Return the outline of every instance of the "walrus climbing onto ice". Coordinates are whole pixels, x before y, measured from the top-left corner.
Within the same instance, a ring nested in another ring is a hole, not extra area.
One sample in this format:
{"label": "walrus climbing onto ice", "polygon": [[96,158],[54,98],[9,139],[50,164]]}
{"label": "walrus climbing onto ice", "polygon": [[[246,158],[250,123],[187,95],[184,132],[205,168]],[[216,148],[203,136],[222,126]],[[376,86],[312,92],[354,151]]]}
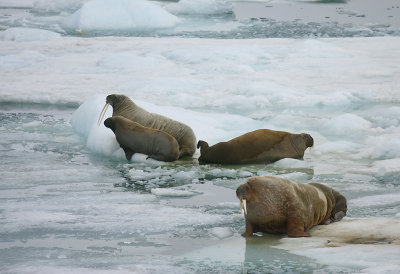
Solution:
{"label": "walrus climbing onto ice", "polygon": [[275,233],[285,233],[290,237],[311,237],[306,231],[317,225],[340,221],[346,215],[347,209],[346,198],[337,191],[325,185],[314,183],[303,184],[277,177],[266,176],[264,177],[249,177],[246,182],[238,187],[236,191],[236,195],[240,201],[240,209],[244,209],[246,225],[246,229],[242,236],[247,237],[256,232]]}
{"label": "walrus climbing onto ice", "polygon": [[104,125],[112,130],[114,133],[118,142],[125,153],[127,160],[130,160],[134,153],[140,153],[148,155],[148,157],[161,161],[173,161],[178,159],[179,155],[179,146],[175,138],[165,132],[158,130],[144,127],[138,123],[131,121],[124,117],[120,116],[115,116],[108,118],[104,121]]}
{"label": "walrus climbing onto ice", "polygon": [[198,160],[204,163],[227,164],[269,163],[277,161],[284,158],[289,158],[302,159],[304,155],[304,151],[309,147],[313,147],[313,138],[308,134],[303,133],[299,134],[294,134],[287,132],[279,131],[275,131],[267,129],[259,129],[240,136],[226,142],[221,142],[209,147],[207,142],[200,140],[196,146],[200,149],[201,155]]}
{"label": "walrus climbing onto ice", "polygon": [[149,112],[138,106],[129,98],[125,95],[111,94],[106,97],[106,103],[100,114],[98,124],[100,124],[109,104],[113,107],[113,116],[122,116],[132,121],[136,122],[145,127],[151,128],[163,131],[169,134],[175,138],[179,145],[179,158],[186,156],[192,156],[196,150],[196,138],[192,129],[188,126],[182,123],[161,115]]}

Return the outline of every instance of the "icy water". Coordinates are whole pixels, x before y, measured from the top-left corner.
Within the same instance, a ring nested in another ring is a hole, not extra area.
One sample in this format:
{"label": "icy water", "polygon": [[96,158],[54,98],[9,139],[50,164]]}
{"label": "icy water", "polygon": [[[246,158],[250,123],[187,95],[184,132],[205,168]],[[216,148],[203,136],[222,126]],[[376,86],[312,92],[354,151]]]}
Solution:
{"label": "icy water", "polygon": [[[395,1],[364,1],[244,1],[105,1],[34,1],[0,1],[0,130],[0,273],[360,273],[398,273],[400,269],[400,66],[399,10]],[[137,155],[127,162],[111,131],[97,124],[97,119],[109,93],[124,93],[144,108],[183,122],[192,127],[198,139],[206,140],[211,145],[259,128],[311,133],[315,142],[314,147],[306,151],[304,160],[285,159],[273,164],[236,166],[198,165],[199,150],[193,157],[170,163],[147,160],[145,155]],[[349,212],[341,222],[311,229],[312,238],[294,239],[281,235],[259,234],[245,240],[240,235],[244,230],[244,217],[240,215],[235,190],[248,176],[274,175],[302,182],[320,182],[335,188],[347,197]]]}

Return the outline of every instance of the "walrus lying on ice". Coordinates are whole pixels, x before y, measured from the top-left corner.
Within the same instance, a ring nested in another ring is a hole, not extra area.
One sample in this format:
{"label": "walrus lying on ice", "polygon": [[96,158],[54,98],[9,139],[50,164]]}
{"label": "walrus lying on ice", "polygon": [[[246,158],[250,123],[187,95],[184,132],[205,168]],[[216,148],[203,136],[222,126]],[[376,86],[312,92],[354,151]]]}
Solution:
{"label": "walrus lying on ice", "polygon": [[308,134],[303,133],[299,134],[294,134],[287,132],[279,131],[275,131],[267,129],[259,129],[240,136],[226,142],[221,142],[209,147],[207,142],[200,140],[196,146],[200,149],[201,155],[198,160],[204,163],[227,164],[269,163],[277,161],[284,158],[289,158],[302,159],[304,155],[304,151],[309,147],[313,147],[313,138]]}
{"label": "walrus lying on ice", "polygon": [[151,128],[163,131],[169,134],[175,138],[179,145],[179,158],[186,156],[192,156],[196,150],[196,138],[192,129],[188,126],[182,123],[158,114],[151,113],[136,105],[131,99],[124,95],[111,94],[106,97],[106,103],[101,112],[99,118],[98,123],[99,125],[109,105],[113,106],[113,116],[122,116],[132,121],[136,122],[145,127]]}
{"label": "walrus lying on ice", "polygon": [[134,153],[140,153],[148,155],[148,157],[161,161],[173,161],[178,159],[179,153],[179,146],[175,138],[165,132],[158,130],[144,127],[137,123],[129,120],[121,116],[114,116],[104,120],[104,125],[112,130],[114,133],[118,142],[125,153],[127,160],[130,160]]}
{"label": "walrus lying on ice", "polygon": [[236,194],[240,201],[240,209],[244,209],[246,225],[246,229],[242,236],[247,237],[256,232],[275,233],[285,233],[290,237],[311,237],[306,231],[317,225],[340,221],[346,215],[347,209],[346,198],[338,192],[328,186],[316,183],[310,183],[306,184],[294,182],[286,179],[268,176],[263,177],[249,177],[246,182],[237,188]]}

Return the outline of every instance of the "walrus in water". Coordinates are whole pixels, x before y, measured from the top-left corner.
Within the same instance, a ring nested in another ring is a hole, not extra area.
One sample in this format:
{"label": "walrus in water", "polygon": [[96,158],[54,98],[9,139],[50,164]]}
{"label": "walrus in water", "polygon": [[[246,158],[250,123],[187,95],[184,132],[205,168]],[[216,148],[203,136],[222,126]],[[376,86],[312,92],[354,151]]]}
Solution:
{"label": "walrus in water", "polygon": [[122,116],[132,121],[136,122],[145,127],[151,128],[163,131],[169,134],[175,138],[179,145],[179,158],[186,156],[192,156],[196,150],[196,138],[192,129],[188,126],[182,123],[158,114],[151,113],[136,105],[131,99],[124,95],[111,94],[106,97],[106,103],[101,112],[99,117],[98,124],[100,124],[109,104],[113,107],[113,116]]}
{"label": "walrus in water", "polygon": [[309,147],[313,147],[313,138],[308,134],[303,133],[299,134],[294,134],[281,131],[275,131],[267,129],[259,129],[240,136],[226,142],[221,142],[209,147],[207,142],[200,140],[196,146],[200,149],[201,155],[198,160],[204,163],[227,164],[269,163],[277,161],[284,158],[289,158],[302,159],[304,155],[304,151]]}
{"label": "walrus in water", "polygon": [[256,232],[275,233],[285,233],[290,237],[311,237],[306,231],[317,225],[340,221],[346,215],[347,209],[346,198],[335,190],[325,185],[314,183],[303,184],[280,178],[268,176],[263,177],[249,177],[246,182],[237,188],[236,194],[240,201],[240,209],[244,209],[246,225],[246,229],[242,236],[247,237]]}
{"label": "walrus in water", "polygon": [[158,130],[144,127],[138,123],[131,121],[124,117],[120,116],[115,116],[108,118],[104,121],[104,125],[113,131],[120,146],[124,150],[127,161],[131,159],[134,153],[140,153],[148,155],[148,158],[152,158],[161,161],[173,161],[178,159],[179,155],[179,146],[175,138],[165,132]]}

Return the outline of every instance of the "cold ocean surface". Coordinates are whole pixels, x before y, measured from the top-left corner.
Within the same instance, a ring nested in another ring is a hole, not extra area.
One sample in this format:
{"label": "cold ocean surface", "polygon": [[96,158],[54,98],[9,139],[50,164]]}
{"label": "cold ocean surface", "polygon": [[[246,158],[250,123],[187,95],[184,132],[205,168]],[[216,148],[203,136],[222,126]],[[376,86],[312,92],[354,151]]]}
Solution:
{"label": "cold ocean surface", "polygon": [[[338,273],[398,273],[400,269],[400,9],[397,1],[227,1],[205,0],[157,1],[1,0],[0,5],[0,213],[0,273]],[[176,119],[192,127],[198,139],[206,140],[211,145],[259,128],[311,133],[316,145],[306,151],[304,160],[284,159],[273,164],[236,166],[198,165],[199,150],[193,157],[170,163],[157,162],[137,153],[130,162],[126,160],[111,131],[97,124],[97,119],[109,93],[124,93],[145,109]],[[348,198],[348,215],[341,222],[311,229],[312,238],[291,239],[283,235],[260,234],[248,239],[241,238],[245,226],[234,191],[248,176],[274,175],[302,182],[321,182],[336,189]]]}

